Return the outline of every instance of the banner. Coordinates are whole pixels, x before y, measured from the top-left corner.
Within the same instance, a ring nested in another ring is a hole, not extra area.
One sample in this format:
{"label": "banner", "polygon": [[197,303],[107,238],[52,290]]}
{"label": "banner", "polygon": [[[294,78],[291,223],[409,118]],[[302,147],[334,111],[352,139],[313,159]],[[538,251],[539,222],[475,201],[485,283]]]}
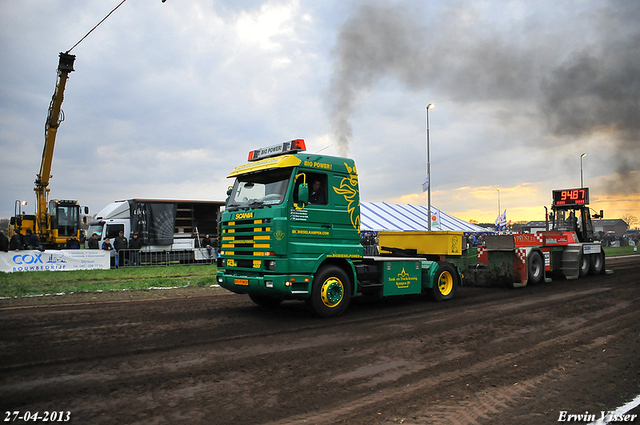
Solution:
{"label": "banner", "polygon": [[177,203],[173,202],[140,202],[133,199],[130,203],[132,233],[138,233],[144,245],[169,245],[173,243],[174,235],[174,230],[177,213]]}
{"label": "banner", "polygon": [[429,177],[428,175],[422,183],[422,187],[424,193],[425,192],[429,189]]}
{"label": "banner", "polygon": [[496,228],[494,229],[497,231],[502,231],[507,229],[508,223],[507,225],[506,212],[506,208],[503,213],[496,218],[495,223]]}
{"label": "banner", "polygon": [[43,251],[33,250],[27,250],[4,252],[0,252],[0,271],[5,272],[49,271],[87,270],[98,269],[110,269],[110,252],[101,250],[75,250],[47,250]]}
{"label": "banner", "polygon": [[437,227],[439,231],[440,224],[441,226],[440,216],[440,212],[432,207],[431,210],[431,225],[432,229],[436,227]]}

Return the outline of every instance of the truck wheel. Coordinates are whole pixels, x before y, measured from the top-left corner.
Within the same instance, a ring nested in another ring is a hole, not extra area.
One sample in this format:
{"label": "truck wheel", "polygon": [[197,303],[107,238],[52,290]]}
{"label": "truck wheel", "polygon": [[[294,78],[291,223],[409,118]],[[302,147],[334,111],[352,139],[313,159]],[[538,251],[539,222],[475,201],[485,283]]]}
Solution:
{"label": "truck wheel", "polygon": [[345,311],[351,298],[351,283],[349,278],[345,272],[340,268],[336,266],[328,266],[320,269],[320,271],[315,275],[312,287],[312,292],[311,296],[308,300],[308,305],[312,312],[322,317],[331,317],[340,315]]}
{"label": "truck wheel", "polygon": [[534,251],[529,254],[527,269],[527,283],[533,285],[539,284],[541,282],[544,275],[544,264],[541,256],[538,251]]}
{"label": "truck wheel", "polygon": [[599,253],[593,254],[590,255],[590,268],[589,272],[593,275],[598,275],[604,272],[605,266],[605,255],[603,250]]}
{"label": "truck wheel", "polygon": [[432,295],[437,302],[454,298],[458,284],[458,274],[454,266],[446,262],[438,262],[438,268],[434,278],[432,289]]}
{"label": "truck wheel", "polygon": [[278,307],[282,303],[282,299],[261,295],[250,294],[249,296],[252,301],[256,304],[266,309],[274,309]]}
{"label": "truck wheel", "polygon": [[590,255],[586,255],[582,252],[579,259],[579,277],[582,278],[586,277],[589,273],[591,259],[590,261]]}

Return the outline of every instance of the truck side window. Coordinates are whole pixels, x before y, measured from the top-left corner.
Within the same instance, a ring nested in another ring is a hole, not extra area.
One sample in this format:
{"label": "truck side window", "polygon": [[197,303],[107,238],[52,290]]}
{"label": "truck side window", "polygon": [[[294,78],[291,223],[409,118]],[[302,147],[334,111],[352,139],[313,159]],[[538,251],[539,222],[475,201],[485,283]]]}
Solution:
{"label": "truck side window", "polygon": [[327,188],[327,175],[320,173],[308,173],[307,177],[309,186],[309,204],[318,205],[328,205]]}
{"label": "truck side window", "polygon": [[107,226],[107,230],[105,238],[108,238],[113,239],[118,236],[118,235],[120,231],[124,231],[124,225],[122,224],[108,224]]}

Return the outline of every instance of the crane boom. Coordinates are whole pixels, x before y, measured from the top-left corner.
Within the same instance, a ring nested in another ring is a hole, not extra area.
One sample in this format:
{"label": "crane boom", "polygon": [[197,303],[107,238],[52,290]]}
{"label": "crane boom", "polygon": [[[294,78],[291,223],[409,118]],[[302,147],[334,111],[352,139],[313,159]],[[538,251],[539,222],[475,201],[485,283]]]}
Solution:
{"label": "crane boom", "polygon": [[[11,232],[16,231],[24,236],[29,230],[38,236],[40,245],[46,248],[64,247],[71,237],[80,237],[80,207],[77,200],[48,200],[52,164],[56,138],[57,130],[64,118],[62,111],[62,105],[64,92],[69,73],[74,71],[73,67],[76,56],[60,52],[57,73],[57,80],[55,90],[48,111],[45,127],[45,141],[39,173],[36,175],[35,186],[36,202],[35,215],[26,214],[17,205],[26,205],[26,202],[16,201],[16,208],[15,215],[11,218],[9,228]],[[85,207],[85,215],[89,209]]]}
{"label": "crane boom", "polygon": [[57,132],[59,126],[63,119],[61,115],[64,92],[69,73],[74,71],[73,67],[76,56],[62,52],[59,54],[58,77],[56,87],[51,101],[45,126],[45,141],[40,170],[36,177],[34,190],[36,194],[36,204],[37,232],[43,234],[48,233],[49,226],[48,201],[49,190],[48,186],[51,175],[51,170]]}

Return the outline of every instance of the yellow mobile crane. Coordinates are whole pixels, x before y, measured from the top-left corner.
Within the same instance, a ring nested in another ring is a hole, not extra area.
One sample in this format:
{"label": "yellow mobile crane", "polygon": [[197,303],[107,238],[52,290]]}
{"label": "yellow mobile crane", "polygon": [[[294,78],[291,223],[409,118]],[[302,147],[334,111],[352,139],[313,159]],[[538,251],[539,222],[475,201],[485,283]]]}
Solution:
{"label": "yellow mobile crane", "polygon": [[77,200],[54,200],[48,201],[49,189],[48,185],[51,177],[51,170],[57,130],[64,117],[61,107],[65,88],[69,73],[74,71],[73,67],[75,59],[75,55],[60,52],[59,56],[58,77],[55,90],[49,108],[45,128],[45,141],[40,170],[36,177],[34,190],[36,194],[36,208],[35,215],[25,214],[22,210],[22,203],[16,200],[15,213],[10,222],[10,231],[17,229],[23,236],[28,228],[39,237],[41,244],[45,247],[61,247],[72,237],[80,238],[80,206]]}
{"label": "yellow mobile crane", "polygon": [[[117,9],[127,0],[123,0],[114,8],[68,51],[59,54],[58,77],[56,86],[48,112],[45,128],[45,141],[40,170],[35,180],[36,206],[35,215],[24,214],[22,207],[26,204],[16,200],[14,216],[10,219],[9,231],[17,230],[24,236],[28,228],[39,237],[40,244],[46,247],[60,247],[65,245],[71,236],[80,238],[80,206],[77,200],[56,200],[48,201],[49,189],[49,183],[57,130],[64,117],[61,107],[65,88],[69,73],[74,71],[73,67],[76,56],[69,53],[85,39]],[[84,215],[89,214],[88,208],[84,206]],[[162,0],[163,4],[167,0]]]}

